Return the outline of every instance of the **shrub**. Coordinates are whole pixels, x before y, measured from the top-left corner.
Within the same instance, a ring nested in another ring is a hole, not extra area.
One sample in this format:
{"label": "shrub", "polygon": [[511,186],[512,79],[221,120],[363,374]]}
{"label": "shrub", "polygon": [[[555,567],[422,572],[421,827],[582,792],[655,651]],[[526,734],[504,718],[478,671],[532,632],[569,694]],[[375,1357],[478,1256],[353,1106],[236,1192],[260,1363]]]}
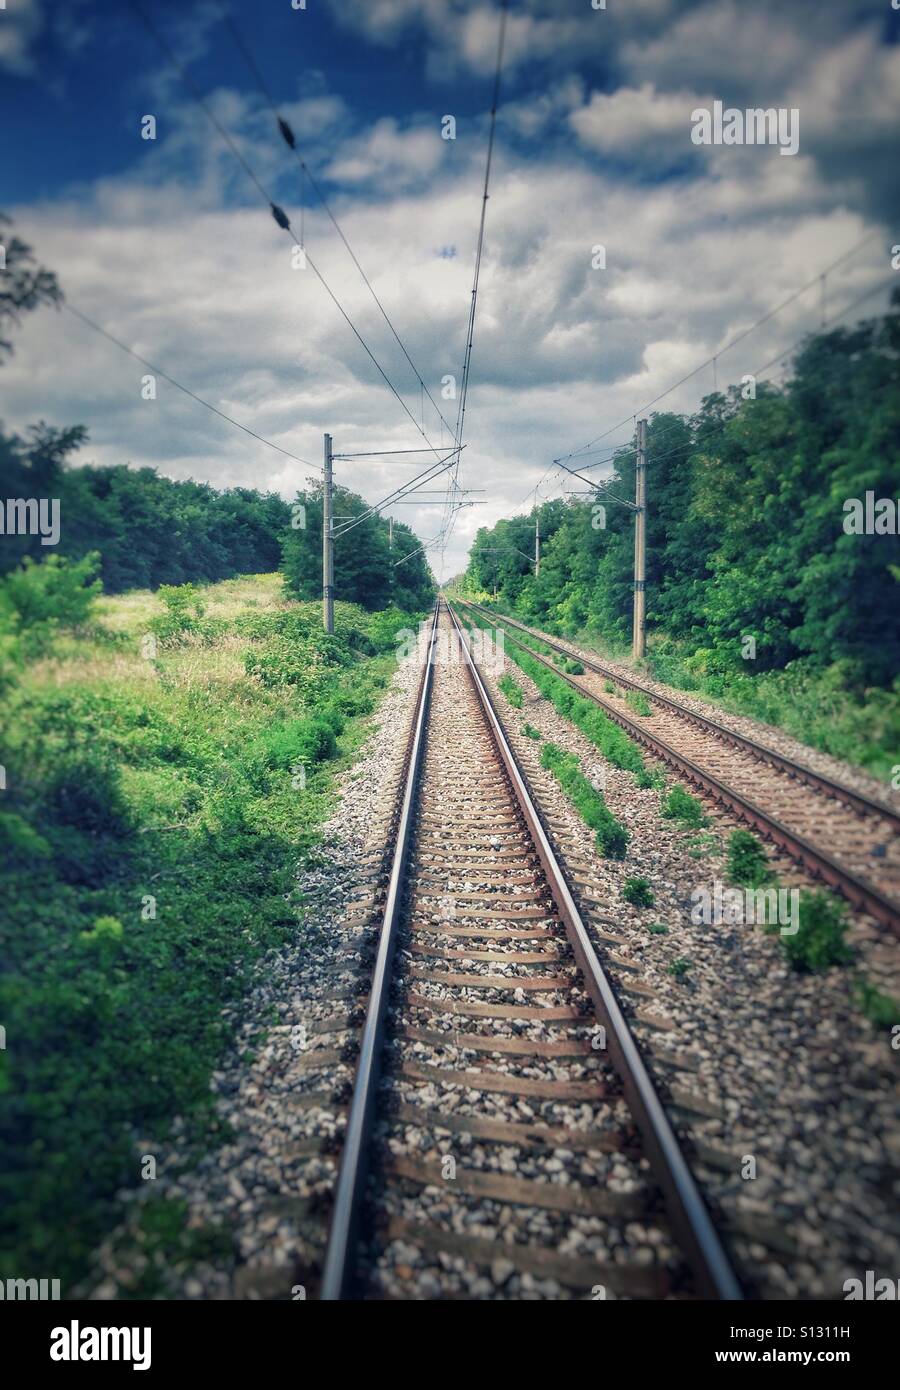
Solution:
{"label": "shrub", "polygon": [[179,645],[189,636],[196,636],[205,640],[213,636],[213,630],[203,620],[205,610],[196,585],[191,582],[181,585],[161,585],[158,591],[158,596],[164,604],[165,613],[152,619],[149,626],[162,645],[171,646]]}
{"label": "shrub", "polygon": [[675,784],[661,799],[661,813],[664,817],[677,820],[688,826],[699,828],[708,824],[708,819],[703,810],[702,803],[695,797],[690,794],[679,784]]}
{"label": "shrub", "polygon": [[727,872],[731,881],[738,884],[756,888],[770,881],[772,877],[765,850],[760,840],[750,832],[739,829],[732,833],[729,838],[727,850]]}
{"label": "shrub", "polygon": [[542,736],[540,732],[529,723],[527,722],[522,725],[521,731],[523,735],[535,741],[542,741]]}
{"label": "shrub", "polygon": [[655,899],[648,880],[642,877],[630,877],[625,882],[622,889],[622,895],[625,900],[633,905],[640,907],[648,907],[654,905]]}
{"label": "shrub", "polygon": [[668,934],[668,928],[664,924],[657,922],[648,925],[648,931],[652,934]]}
{"label": "shrub", "polygon": [[668,966],[668,972],[679,982],[683,981],[687,976],[692,966],[692,962],[687,958],[677,958]]}
{"label": "shrub", "polygon": [[813,973],[849,963],[854,955],[845,937],[849,925],[844,904],[825,890],[801,890],[799,898],[799,929],[792,935],[780,934],[779,939],[793,969],[801,973]]}
{"label": "shrub", "polygon": [[101,558],[95,551],[74,562],[54,553],[39,563],[26,555],[21,568],[8,573],[0,583],[0,624],[8,633],[21,635],[23,654],[28,657],[40,656],[48,649],[57,630],[79,628],[88,621],[95,599],[102,587],[96,576]]}
{"label": "shrub", "polygon": [[609,694],[616,694],[616,686],[610,679],[605,679],[603,688],[605,692]]}
{"label": "shrub", "polygon": [[119,770],[106,755],[81,751],[62,755],[57,759],[44,788],[44,804],[52,820],[60,825],[71,827],[88,836],[125,836],[131,829],[130,815],[122,794]]}
{"label": "shrub", "polygon": [[5,862],[11,864],[49,857],[52,853],[51,847],[47,840],[41,835],[20,815],[14,812],[0,812],[0,844]]}
{"label": "shrub", "polygon": [[856,981],[855,1000],[866,1018],[877,1027],[886,1028],[900,1024],[900,1003],[882,993],[867,980],[861,977]]}
{"label": "shrub", "polygon": [[91,929],[80,932],[80,937],[83,941],[100,945],[115,944],[123,938],[123,925],[118,918],[108,915],[97,917]]}
{"label": "shrub", "polygon": [[267,769],[285,771],[297,764],[306,766],[332,758],[336,752],[335,731],[331,724],[320,718],[304,718],[285,724],[272,726],[260,739],[257,752],[257,760]]}

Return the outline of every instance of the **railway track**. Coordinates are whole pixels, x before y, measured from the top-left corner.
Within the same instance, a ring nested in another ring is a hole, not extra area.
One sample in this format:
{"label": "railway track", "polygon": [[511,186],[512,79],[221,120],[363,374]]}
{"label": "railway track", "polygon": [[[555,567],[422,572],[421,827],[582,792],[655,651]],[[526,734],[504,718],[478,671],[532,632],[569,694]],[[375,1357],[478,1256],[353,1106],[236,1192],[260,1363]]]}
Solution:
{"label": "railway track", "polygon": [[[798,861],[806,871],[838,891],[854,906],[900,937],[900,815],[890,806],[831,779],[618,672],[483,605],[456,601],[458,606],[503,629],[508,639],[578,692],[598,705],[637,742],[677,771],[685,779],[739,817]],[[516,636],[516,630],[583,666],[585,674],[577,676],[562,671],[526,641]],[[620,690],[640,693],[650,703],[650,716],[635,715]],[[603,688],[606,680],[617,687],[614,693]]]}
{"label": "railway track", "polygon": [[320,1293],[327,1300],[361,1297],[660,1297],[668,1294],[740,1299],[741,1287],[602,966],[540,815],[519,769],[457,620],[443,603],[435,612],[398,800],[394,841],[332,1212]]}

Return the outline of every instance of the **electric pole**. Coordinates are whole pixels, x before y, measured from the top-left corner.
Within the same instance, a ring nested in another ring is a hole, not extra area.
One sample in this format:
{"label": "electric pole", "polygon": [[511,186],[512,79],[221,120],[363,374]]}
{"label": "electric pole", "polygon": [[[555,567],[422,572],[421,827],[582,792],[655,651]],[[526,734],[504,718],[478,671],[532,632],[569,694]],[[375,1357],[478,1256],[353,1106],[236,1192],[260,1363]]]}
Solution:
{"label": "electric pole", "polygon": [[635,477],[635,545],[634,578],[633,641],[633,657],[638,658],[645,656],[646,513],[646,475],[645,442],[646,419],[637,421],[637,447]]}
{"label": "electric pole", "polygon": [[325,632],[330,634],[334,633],[334,592],[332,476],[332,437],[326,433],[324,437],[323,533],[323,624]]}
{"label": "electric pole", "polygon": [[536,511],[535,528],[535,577],[538,577],[540,573],[540,538],[539,515]]}
{"label": "electric pole", "polygon": [[389,550],[392,550],[393,546],[393,519],[392,515],[389,519]]}

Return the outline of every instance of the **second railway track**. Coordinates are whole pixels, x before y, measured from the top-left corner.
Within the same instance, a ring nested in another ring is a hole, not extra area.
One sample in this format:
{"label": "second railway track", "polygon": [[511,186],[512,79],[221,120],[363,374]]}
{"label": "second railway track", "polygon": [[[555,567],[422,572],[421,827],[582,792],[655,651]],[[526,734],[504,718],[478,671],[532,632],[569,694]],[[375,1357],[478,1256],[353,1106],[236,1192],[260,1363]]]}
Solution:
{"label": "second railway track", "polygon": [[[851,904],[900,937],[900,816],[891,806],[875,800],[767,747],[584,655],[495,611],[468,602],[458,605],[504,630],[509,640],[581,694],[598,705],[635,740],[678,771],[687,780],[770,839],[812,874],[843,894]],[[583,675],[566,674],[516,633],[535,639],[543,646],[579,662],[585,668]],[[618,688],[642,693],[652,706],[649,718],[633,714]],[[616,685],[615,693],[604,689],[603,677]]]}
{"label": "second railway track", "polygon": [[397,817],[396,837],[334,1202],[321,1291],[322,1297],[574,1297],[695,1295],[738,1299],[742,1291],[575,903],[455,618],[443,604],[436,613],[420,690]]}

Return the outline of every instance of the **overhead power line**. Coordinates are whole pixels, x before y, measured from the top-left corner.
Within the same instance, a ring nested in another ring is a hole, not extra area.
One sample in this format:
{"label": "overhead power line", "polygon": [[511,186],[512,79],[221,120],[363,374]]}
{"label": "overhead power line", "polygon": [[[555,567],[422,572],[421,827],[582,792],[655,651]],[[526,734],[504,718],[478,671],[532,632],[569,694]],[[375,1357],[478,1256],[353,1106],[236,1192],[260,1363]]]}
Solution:
{"label": "overhead power line", "polygon": [[424,472],[395,489],[385,498],[354,519],[351,523],[335,530],[333,534],[335,539],[352,529],[370,516],[410,493],[418,490],[416,484],[421,482],[421,486],[432,481],[453,465],[458,450],[454,450],[444,458],[429,466]]}
{"label": "overhead power line", "polygon": [[313,173],[297,147],[295,134],[289,123],[279,110],[272,93],[236,23],[229,14],[223,13],[223,19],[255,78],[258,86],[274,115],[280,135],[299,165],[304,179],[308,179],[312,188],[370,293],[424,393],[428,398],[441,421],[457,442],[456,436],[447,422],[376,291],[349,242]]}
{"label": "overhead power line", "polygon": [[[496,123],[508,12],[508,0],[502,1],[491,105],[487,154],[472,287],[466,335],[455,439],[458,446],[462,447],[471,363],[476,307],[483,249],[487,207],[496,128]],[[457,467],[449,480],[447,505],[440,535],[444,545],[450,534],[455,514],[452,494],[457,488],[458,460]]]}
{"label": "overhead power line", "polygon": [[500,23],[490,118],[488,143],[481,209],[466,339],[460,396],[457,417],[456,441],[461,442],[463,437],[474,332],[474,326],[485,230],[487,205],[496,128],[496,122],[505,36],[508,14],[508,0],[503,0]]}
{"label": "overhead power line", "polygon": [[63,298],[61,305],[71,314],[147,368],[155,375],[163,379],[196,402],[238,429],[286,457],[307,467],[315,468],[321,471],[321,466],[304,459],[283,448],[232,417],[184,385],[161,368],[139,354],[83,312]]}
{"label": "overhead power line", "polygon": [[[170,46],[144,12],[137,0],[129,0],[132,8],[185,84],[213,127],[218,133],[268,206],[277,225],[291,237],[294,244],[298,244],[288,215],[272,198],[228,132],[215,115],[187,71]],[[386,384],[430,449],[437,455],[440,451],[431,441],[410,410],[357,327],[312,259],[306,251],[306,262],[324,288]]]}
{"label": "overhead power line", "polygon": [[567,459],[575,458],[612,433],[635,419],[640,415],[645,415],[656,404],[705,369],[711,366],[722,355],[780,313],[814,285],[819,284],[822,278],[855,254],[877,234],[873,229],[839,257],[779,304],[738,334],[699,365],[681,377],[652,399],[584,445],[563,456]]}

